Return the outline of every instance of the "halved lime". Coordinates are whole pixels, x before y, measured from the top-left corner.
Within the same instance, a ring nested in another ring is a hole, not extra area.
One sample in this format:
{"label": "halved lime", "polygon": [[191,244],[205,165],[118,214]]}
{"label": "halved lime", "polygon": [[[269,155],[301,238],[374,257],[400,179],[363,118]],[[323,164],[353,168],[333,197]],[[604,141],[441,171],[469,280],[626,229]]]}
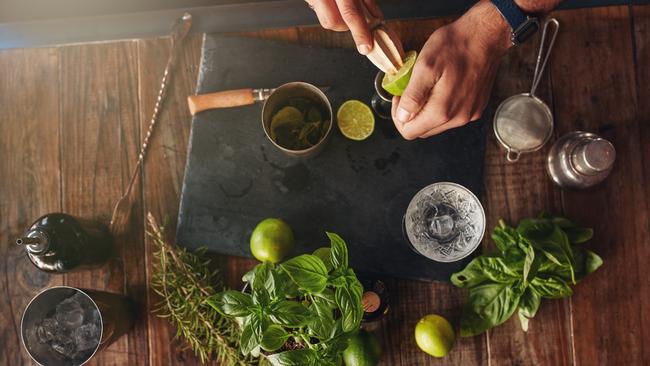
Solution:
{"label": "halved lime", "polygon": [[368,138],[374,130],[375,120],[373,112],[368,105],[358,100],[348,100],[339,107],[337,114],[337,121],[339,129],[344,136],[350,139],[359,141]]}
{"label": "halved lime", "polygon": [[382,87],[391,94],[397,96],[401,96],[409,83],[413,67],[417,57],[417,51],[410,51],[405,55],[404,64],[395,74],[386,74],[382,81]]}

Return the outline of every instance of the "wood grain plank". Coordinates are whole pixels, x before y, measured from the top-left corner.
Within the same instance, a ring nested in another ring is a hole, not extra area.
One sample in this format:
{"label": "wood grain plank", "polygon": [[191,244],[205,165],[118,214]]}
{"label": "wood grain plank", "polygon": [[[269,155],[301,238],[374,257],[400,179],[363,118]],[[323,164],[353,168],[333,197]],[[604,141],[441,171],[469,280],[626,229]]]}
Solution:
{"label": "wood grain plank", "polygon": [[[633,29],[635,56],[636,89],[637,95],[637,121],[640,131],[640,156],[642,164],[642,177],[645,199],[645,209],[650,208],[650,184],[647,183],[650,178],[650,144],[641,142],[650,141],[650,102],[650,86],[650,68],[646,65],[650,65],[650,6],[633,6],[631,12],[634,27]],[[643,268],[637,276],[646,276],[640,278],[642,280],[637,282],[638,287],[636,291],[640,294],[639,310],[640,322],[639,326],[641,334],[640,344],[648,344],[650,340],[650,331],[648,327],[650,323],[650,284],[648,270]],[[646,235],[643,241],[639,241],[636,246],[640,251],[637,261],[639,268],[647,267],[647,262],[650,255],[647,250],[648,239]],[[650,353],[645,348],[640,359],[641,363],[650,365]],[[646,228],[650,223],[646,223]]]}
{"label": "wood grain plank", "polygon": [[[61,66],[62,172],[62,205],[64,212],[100,221],[105,224],[109,222],[113,207],[125,188],[135,163],[139,145],[137,50],[136,42],[122,42],[62,47],[60,51]],[[127,294],[137,303],[139,313],[144,310],[146,299],[145,259],[143,246],[142,189],[138,182],[134,190],[134,207],[129,229],[123,237],[114,238],[117,255],[103,268],[66,275],[66,285],[103,290]],[[93,363],[97,365],[127,365],[143,364],[147,358],[147,318],[136,313],[136,324],[130,333],[96,356]]]}
{"label": "wood grain plank", "polygon": [[648,243],[648,198],[643,173],[641,139],[637,105],[648,103],[637,99],[633,29],[628,7],[610,7],[558,13],[558,18],[565,27],[563,37],[558,40],[552,70],[555,110],[560,134],[578,130],[595,132],[612,141],[617,150],[617,161],[611,176],[601,185],[592,189],[578,192],[564,192],[563,197],[566,214],[582,225],[595,228],[594,240],[586,246],[603,256],[603,267],[577,286],[573,298],[573,322],[576,365],[639,365],[648,363],[648,337],[650,301],[648,290],[650,247]]}
{"label": "wood grain plank", "polygon": [[52,47],[34,50],[14,50],[0,51],[0,124],[0,258],[0,272],[2,276],[0,286],[0,364],[7,365],[29,364],[29,357],[21,347],[20,334],[21,316],[30,299],[44,288],[61,284],[63,277],[44,273],[31,264],[23,248],[14,245],[15,239],[39,217],[47,213],[61,211],[60,193],[59,124],[58,53]]}
{"label": "wood grain plank", "polygon": [[[485,163],[485,175],[483,200],[487,217],[487,230],[483,245],[484,250],[491,251],[495,249],[489,236],[500,218],[512,225],[516,225],[518,221],[524,218],[538,215],[541,211],[554,212],[561,212],[561,198],[559,189],[555,187],[547,176],[545,163],[550,143],[539,151],[522,155],[518,163],[507,163],[505,149],[501,147],[490,127],[487,145]],[[494,365],[508,364],[523,365],[561,365],[572,364],[572,349],[570,323],[570,300],[553,301],[545,300],[527,332],[522,331],[519,321],[515,315],[506,323],[489,331],[490,363]],[[526,43],[511,50],[502,63],[494,87],[490,108],[486,113],[493,114],[499,104],[509,96],[530,91],[539,41],[539,36]],[[552,107],[552,96],[548,71],[543,78],[537,92],[539,97]]]}
{"label": "wood grain plank", "polygon": [[[151,212],[156,217],[165,222],[165,230],[171,241],[175,236],[176,221],[185,166],[191,119],[186,101],[187,95],[192,94],[195,89],[200,56],[201,36],[191,36],[180,52],[176,66],[172,72],[169,87],[156,128],[150,142],[149,153],[144,165],[144,188],[145,212]],[[138,41],[139,66],[138,71],[140,82],[139,88],[140,98],[139,127],[144,134],[148,127],[160,84],[160,80],[170,51],[170,42],[168,37]],[[167,321],[156,316],[152,312],[161,298],[148,288],[147,293],[148,300],[145,315],[148,319],[148,337],[149,357],[147,361],[149,365],[199,365],[200,363],[190,351],[184,350],[181,343],[173,340],[175,330]],[[147,279],[151,279],[153,268],[153,247],[149,237],[145,237]]]}

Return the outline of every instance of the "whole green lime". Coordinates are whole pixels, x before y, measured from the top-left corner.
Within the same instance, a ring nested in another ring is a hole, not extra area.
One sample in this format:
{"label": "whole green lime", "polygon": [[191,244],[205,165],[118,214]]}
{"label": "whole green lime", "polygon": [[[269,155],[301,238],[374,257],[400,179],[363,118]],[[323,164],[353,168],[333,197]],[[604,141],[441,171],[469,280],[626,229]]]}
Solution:
{"label": "whole green lime", "polygon": [[253,231],[250,240],[250,248],[252,253],[255,258],[262,262],[268,261],[274,263],[278,263],[293,251],[294,247],[294,237],[293,232],[289,225],[281,219],[275,218],[267,218],[259,223]]}
{"label": "whole green lime", "polygon": [[382,351],[380,343],[375,335],[361,329],[359,332],[349,338],[348,342],[348,346],[343,353],[343,358],[345,366],[376,366],[380,360]]}
{"label": "whole green lime", "polygon": [[420,349],[431,356],[438,357],[443,357],[447,355],[452,348],[455,341],[455,333],[450,323],[443,317],[435,314],[431,314],[420,319],[415,328],[415,336],[416,342]]}

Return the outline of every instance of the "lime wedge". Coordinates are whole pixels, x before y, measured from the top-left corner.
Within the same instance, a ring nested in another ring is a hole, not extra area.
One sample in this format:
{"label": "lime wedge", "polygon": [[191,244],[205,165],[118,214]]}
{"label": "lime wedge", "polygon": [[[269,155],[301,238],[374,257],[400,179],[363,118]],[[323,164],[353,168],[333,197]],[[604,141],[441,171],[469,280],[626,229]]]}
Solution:
{"label": "lime wedge", "polygon": [[405,55],[404,64],[395,74],[386,74],[382,81],[382,87],[391,94],[397,96],[401,96],[408,84],[410,79],[413,67],[417,57],[417,51],[410,51]]}
{"label": "lime wedge", "polygon": [[287,106],[279,110],[273,117],[271,121],[270,129],[271,136],[273,140],[277,140],[278,130],[280,128],[284,128],[290,130],[294,128],[297,128],[304,123],[302,112],[296,108],[291,106]]}
{"label": "lime wedge", "polygon": [[350,139],[359,141],[365,139],[371,135],[374,130],[375,121],[373,112],[368,105],[358,100],[348,100],[339,107],[337,114],[337,120],[339,129],[344,136]]}

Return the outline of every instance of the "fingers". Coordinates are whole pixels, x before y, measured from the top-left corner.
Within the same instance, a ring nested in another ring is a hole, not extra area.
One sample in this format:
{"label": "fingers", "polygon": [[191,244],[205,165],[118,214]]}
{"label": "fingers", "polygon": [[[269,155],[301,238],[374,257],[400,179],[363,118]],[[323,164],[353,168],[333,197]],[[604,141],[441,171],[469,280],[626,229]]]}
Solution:
{"label": "fingers", "polygon": [[418,61],[415,65],[407,88],[399,99],[397,107],[393,116],[394,121],[404,124],[412,120],[417,115],[428,100],[431,94],[432,89],[438,80],[437,71],[432,67],[423,61]]}
{"label": "fingers", "polygon": [[[443,76],[434,86],[423,108],[409,122],[405,123],[395,122],[396,127],[405,139],[410,140],[420,137],[428,137],[445,131],[449,129],[459,127],[469,122],[476,113],[473,111],[474,99],[469,99],[463,95],[458,95],[454,86],[458,84],[455,78]],[[399,113],[396,106],[404,104],[404,96],[401,98],[394,98],[393,103],[393,116]]]}
{"label": "fingers", "polygon": [[363,7],[365,3],[360,0],[335,0],[336,4],[340,13],[340,15],[347,26],[349,28],[358,50],[360,54],[367,55],[372,49],[373,41],[371,33],[364,15]]}
{"label": "fingers", "polygon": [[313,8],[316,13],[320,23],[323,28],[335,31],[347,31],[348,27],[342,18],[335,0],[307,0],[307,3]]}

